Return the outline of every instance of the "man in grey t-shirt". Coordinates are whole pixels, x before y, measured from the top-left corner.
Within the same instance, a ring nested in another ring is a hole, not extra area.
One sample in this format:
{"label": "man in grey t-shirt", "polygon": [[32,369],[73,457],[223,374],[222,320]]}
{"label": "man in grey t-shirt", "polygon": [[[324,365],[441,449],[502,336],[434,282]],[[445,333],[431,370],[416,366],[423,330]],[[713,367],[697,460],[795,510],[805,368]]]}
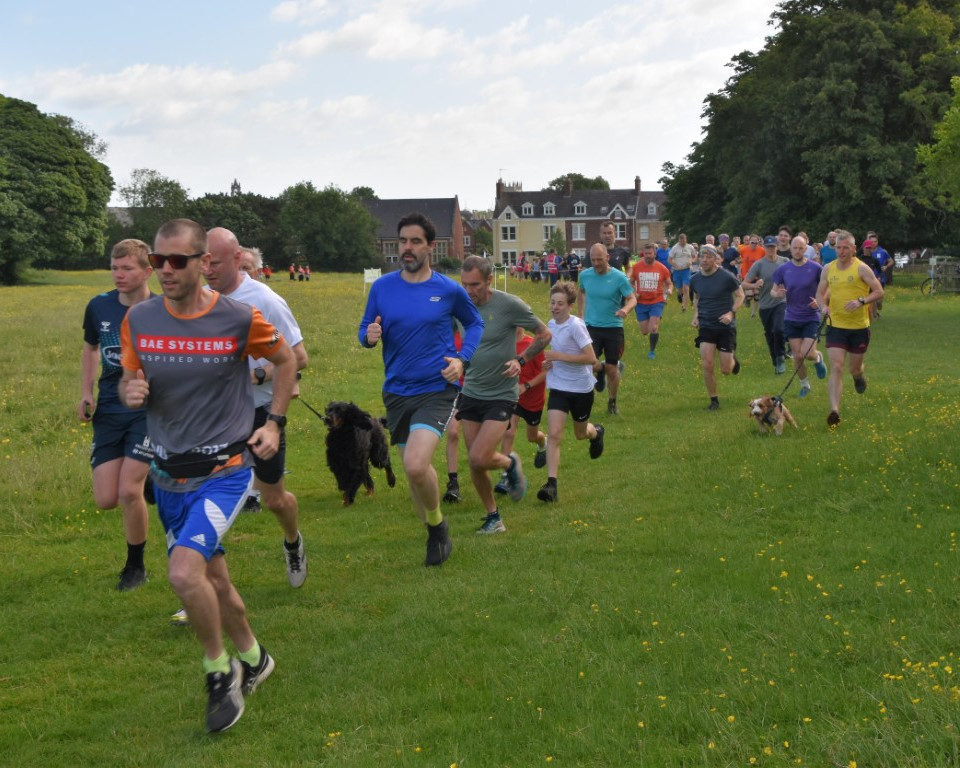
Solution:
{"label": "man in grey t-shirt", "polygon": [[[515,501],[521,500],[527,488],[519,457],[514,452],[508,456],[499,452],[498,448],[509,425],[518,397],[518,379],[521,367],[538,354],[549,344],[551,335],[545,324],[535,316],[529,306],[517,297],[492,288],[492,266],[489,260],[470,255],[463,263],[461,275],[462,285],[482,316],[484,323],[483,335],[467,370],[456,417],[460,422],[469,457],[471,477],[486,511],[486,518],[477,533],[495,533],[506,531],[498,509],[489,475],[489,470],[506,470],[509,496]],[[516,355],[516,330],[518,326],[534,332],[535,338],[523,355]]]}
{"label": "man in grey t-shirt", "polygon": [[764,328],[766,341],[776,374],[782,374],[786,371],[785,358],[784,316],[786,307],[786,299],[771,292],[773,285],[773,276],[781,265],[787,263],[788,259],[782,257],[777,253],[778,237],[768,236],[764,240],[765,256],[751,266],[742,284],[743,289],[759,288],[759,298],[758,303],[760,318]]}

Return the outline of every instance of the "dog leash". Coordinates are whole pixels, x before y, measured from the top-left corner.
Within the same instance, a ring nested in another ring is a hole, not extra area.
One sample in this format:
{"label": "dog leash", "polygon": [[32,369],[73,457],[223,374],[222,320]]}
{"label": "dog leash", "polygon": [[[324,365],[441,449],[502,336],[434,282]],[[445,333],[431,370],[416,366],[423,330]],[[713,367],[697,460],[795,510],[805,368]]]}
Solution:
{"label": "dog leash", "polygon": [[783,401],[783,396],[787,391],[796,377],[800,366],[805,359],[809,351],[816,346],[828,321],[829,315],[825,312],[821,321],[818,327],[816,335],[811,341],[801,355],[800,362],[795,364],[792,374],[780,394],[772,398],[773,405],[764,415],[761,420],[768,425],[771,423],[770,417],[778,406],[782,405]]}
{"label": "dog leash", "polygon": [[298,396],[296,399],[304,405],[323,422],[324,416],[303,399],[302,396]]}

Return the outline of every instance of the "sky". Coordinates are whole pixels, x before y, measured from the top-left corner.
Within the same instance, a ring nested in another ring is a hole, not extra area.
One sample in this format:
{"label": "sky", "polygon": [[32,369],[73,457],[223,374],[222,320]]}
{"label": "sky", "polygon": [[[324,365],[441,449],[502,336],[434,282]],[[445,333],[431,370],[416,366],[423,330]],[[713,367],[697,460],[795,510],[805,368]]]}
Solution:
{"label": "sky", "polygon": [[[69,115],[107,142],[106,162],[119,189],[137,168],[150,168],[181,183],[192,197],[227,191],[236,178],[244,191],[273,196],[301,181],[348,190],[365,185],[382,198],[458,197],[463,209],[493,209],[497,178],[533,192],[566,172],[603,177],[615,188],[630,188],[638,175],[645,190],[658,189],[664,162],[682,163],[702,133],[703,98],[722,89],[731,74],[730,59],[744,50],[759,51],[776,28],[768,24],[777,0],[635,0],[628,2],[533,0],[291,0],[261,2],[183,1],[140,3],[125,0],[0,0],[0,94],[35,103],[42,112]],[[115,190],[113,204],[123,204]]]}

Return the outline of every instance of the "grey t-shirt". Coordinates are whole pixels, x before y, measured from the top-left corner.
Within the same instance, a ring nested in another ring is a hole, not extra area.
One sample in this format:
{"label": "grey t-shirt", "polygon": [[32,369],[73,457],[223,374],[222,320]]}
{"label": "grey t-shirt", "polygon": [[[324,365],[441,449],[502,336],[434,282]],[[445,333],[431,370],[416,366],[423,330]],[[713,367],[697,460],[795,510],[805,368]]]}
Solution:
{"label": "grey t-shirt", "polygon": [[516,401],[518,396],[517,377],[507,377],[503,375],[504,365],[516,356],[516,328],[519,326],[535,332],[541,324],[528,305],[517,297],[494,289],[487,303],[477,307],[484,322],[483,333],[478,347],[471,359],[465,378],[463,390],[464,395],[482,400],[503,400]]}
{"label": "grey t-shirt", "polygon": [[775,262],[765,257],[754,263],[750,268],[745,278],[747,282],[754,282],[759,278],[763,280],[763,284],[759,290],[759,309],[770,309],[786,301],[785,297],[775,297],[770,293],[774,284],[773,277],[779,267],[783,264],[787,263],[788,259],[778,256]]}
{"label": "grey t-shirt", "polygon": [[692,293],[696,295],[697,301],[697,315],[700,328],[735,328],[735,320],[728,325],[722,324],[718,318],[732,310],[734,302],[733,294],[739,286],[738,281],[729,271],[719,268],[709,275],[699,272],[691,277],[690,288]]}

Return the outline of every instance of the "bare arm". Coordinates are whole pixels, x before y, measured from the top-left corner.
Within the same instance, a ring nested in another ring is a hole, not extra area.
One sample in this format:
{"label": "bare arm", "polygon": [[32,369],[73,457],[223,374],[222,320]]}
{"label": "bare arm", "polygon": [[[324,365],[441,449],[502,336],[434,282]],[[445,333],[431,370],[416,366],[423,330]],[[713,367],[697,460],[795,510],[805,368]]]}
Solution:
{"label": "bare arm", "polygon": [[559,361],[577,364],[583,364],[594,365],[597,360],[592,344],[588,344],[581,349],[580,353],[576,354],[563,353],[552,350],[546,350],[544,354],[546,362],[552,362]]}
{"label": "bare arm", "polygon": [[99,345],[94,345],[84,342],[82,354],[81,393],[81,397],[78,407],[78,416],[83,422],[91,419],[95,404],[95,399],[93,389],[99,362]]}
{"label": "bare arm", "polygon": [[522,355],[518,355],[517,358],[513,358],[505,363],[503,375],[509,377],[518,377],[521,369],[520,357],[526,362],[528,362],[542,352],[550,342],[552,335],[545,324],[538,320],[538,325],[535,331],[535,335],[534,339]]}
{"label": "bare arm", "polygon": [[[269,412],[278,416],[285,415],[296,384],[297,358],[288,343],[285,341],[267,358],[273,367],[273,397]],[[280,436],[280,427],[276,422],[268,419],[265,424],[254,432],[247,442],[255,454],[262,459],[269,459],[278,452]]]}

